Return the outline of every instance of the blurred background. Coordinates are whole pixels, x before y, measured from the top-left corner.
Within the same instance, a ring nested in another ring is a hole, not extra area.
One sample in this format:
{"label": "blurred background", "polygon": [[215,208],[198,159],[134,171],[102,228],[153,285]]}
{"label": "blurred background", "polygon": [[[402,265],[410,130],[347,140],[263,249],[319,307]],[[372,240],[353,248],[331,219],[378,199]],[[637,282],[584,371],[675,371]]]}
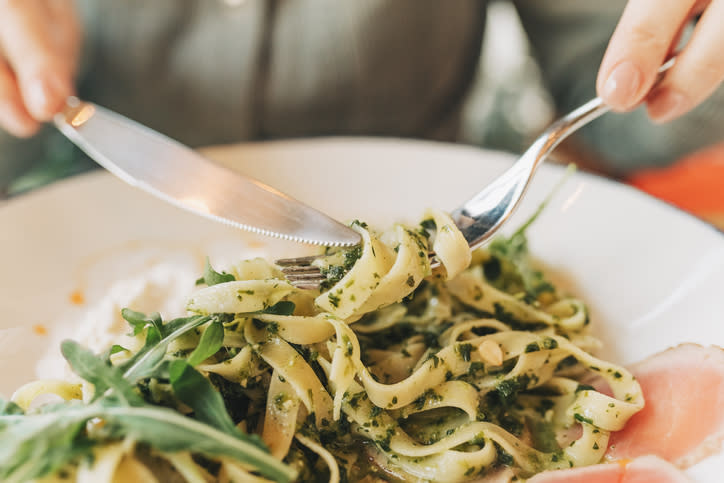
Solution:
{"label": "blurred background", "polygon": [[[490,3],[479,67],[476,74],[475,84],[465,104],[459,142],[512,152],[522,152],[530,141],[554,118],[554,109],[550,98],[542,83],[539,69],[529,50],[529,45],[515,9],[509,2],[498,1]],[[44,155],[44,159],[31,171],[20,176],[12,183],[6,195],[14,195],[34,189],[61,178],[96,168],[96,164],[60,135],[54,135]],[[242,4],[244,0],[224,0],[228,3]]]}
{"label": "blurred background", "polygon": [[[458,142],[518,153],[524,151],[528,145],[556,116],[551,98],[544,85],[540,70],[531,53],[531,48],[516,11],[511,3],[504,1],[494,1],[489,4],[482,50],[474,84],[463,106],[461,127]],[[688,156],[667,167],[642,170],[622,176],[611,171],[603,172],[586,150],[569,140],[556,151],[553,162],[574,162],[584,169],[620,179],[705,219],[720,227],[724,226],[724,152],[724,145],[714,146]],[[0,198],[14,196],[35,189],[62,178],[98,167],[57,132],[49,137],[41,157],[33,168],[14,179]],[[230,4],[242,3],[244,0],[224,0]]]}
{"label": "blurred background", "polygon": [[[528,145],[555,117],[555,110],[551,99],[543,84],[539,68],[530,51],[530,46],[514,7],[506,1],[496,1],[489,4],[489,14],[475,88],[466,105],[461,142],[486,146],[507,151],[522,152]],[[724,230],[724,143],[709,147],[685,157],[668,167],[657,169],[644,169],[625,177],[623,181],[695,215]],[[556,151],[553,162],[575,163],[586,170],[613,177],[612,173],[602,173],[588,153],[571,142],[566,142]]]}

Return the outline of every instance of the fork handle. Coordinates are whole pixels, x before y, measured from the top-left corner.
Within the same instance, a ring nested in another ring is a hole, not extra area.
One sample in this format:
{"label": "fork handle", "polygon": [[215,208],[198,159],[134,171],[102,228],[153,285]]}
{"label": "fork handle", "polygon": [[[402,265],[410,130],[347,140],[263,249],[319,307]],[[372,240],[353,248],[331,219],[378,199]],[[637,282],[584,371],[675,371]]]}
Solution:
{"label": "fork handle", "polygon": [[[565,138],[583,126],[599,117],[611,109],[601,98],[596,97],[554,122],[536,139],[515,164],[480,192],[452,213],[453,218],[472,248],[477,248],[490,238],[515,210],[523,196],[537,168]],[[677,56],[673,56],[659,68],[655,85],[660,81],[664,73],[674,65]]]}
{"label": "fork handle", "polygon": [[[600,97],[596,97],[551,124],[538,139],[543,141],[539,146],[533,145],[524,155],[533,150],[535,146],[538,155],[533,168],[537,167],[537,164],[544,159],[566,138],[575,131],[604,114],[610,111],[610,107],[604,103]],[[673,66],[676,60],[676,56],[671,56],[658,70],[658,74],[657,78],[652,86],[652,88],[660,82],[663,77],[663,74]]]}

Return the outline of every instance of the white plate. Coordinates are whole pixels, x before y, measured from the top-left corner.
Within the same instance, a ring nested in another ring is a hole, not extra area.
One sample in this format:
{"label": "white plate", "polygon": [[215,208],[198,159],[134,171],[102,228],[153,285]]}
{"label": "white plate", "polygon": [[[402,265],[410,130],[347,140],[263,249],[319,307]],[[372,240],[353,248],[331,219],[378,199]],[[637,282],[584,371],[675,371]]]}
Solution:
{"label": "white plate", "polygon": [[[189,214],[126,185],[106,173],[99,172],[71,179],[0,205],[0,315],[0,368],[0,393],[8,395],[20,384],[36,378],[35,365],[57,335],[72,334],[72,326],[117,279],[136,275],[160,260],[187,265],[192,273],[200,274],[203,255],[208,254],[217,267],[264,251],[272,256],[302,254],[306,247],[243,233]],[[532,251],[573,291],[589,304],[596,333],[605,341],[602,355],[625,365],[684,341],[724,346],[724,235],[709,226],[634,189],[581,173],[573,174],[528,233]],[[421,142],[354,138],[279,142],[210,149],[206,153],[342,220],[359,218],[380,226],[400,219],[417,220],[427,206],[451,209],[484,186],[514,160],[510,155],[451,145]],[[561,168],[545,165],[540,170],[509,230],[528,217],[563,175]],[[724,454],[710,458],[688,471],[698,481],[716,481],[717,469],[724,466]],[[70,302],[74,291],[84,296],[81,306]]]}

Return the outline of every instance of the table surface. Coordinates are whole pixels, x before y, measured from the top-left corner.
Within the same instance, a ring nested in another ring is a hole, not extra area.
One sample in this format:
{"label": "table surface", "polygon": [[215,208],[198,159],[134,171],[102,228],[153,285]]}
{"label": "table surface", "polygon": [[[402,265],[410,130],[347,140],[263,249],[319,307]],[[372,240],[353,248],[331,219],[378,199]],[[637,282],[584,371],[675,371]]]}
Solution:
{"label": "table surface", "polygon": [[696,152],[667,168],[640,172],[626,180],[632,185],[650,194],[675,205],[710,222],[724,231],[724,143]]}

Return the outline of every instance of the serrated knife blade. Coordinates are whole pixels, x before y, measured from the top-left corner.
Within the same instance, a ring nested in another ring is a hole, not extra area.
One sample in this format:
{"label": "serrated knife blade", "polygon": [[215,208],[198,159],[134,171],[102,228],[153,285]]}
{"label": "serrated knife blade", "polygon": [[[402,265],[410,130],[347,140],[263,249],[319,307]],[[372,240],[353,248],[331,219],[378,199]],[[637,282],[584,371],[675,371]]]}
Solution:
{"label": "serrated knife blade", "polygon": [[132,120],[92,103],[69,97],[64,109],[54,117],[55,124],[61,132],[99,164],[121,179],[162,199],[199,215],[249,231],[299,242],[328,246],[349,246],[361,243],[358,233],[321,212],[254,179],[242,175],[212,162],[186,146]]}

